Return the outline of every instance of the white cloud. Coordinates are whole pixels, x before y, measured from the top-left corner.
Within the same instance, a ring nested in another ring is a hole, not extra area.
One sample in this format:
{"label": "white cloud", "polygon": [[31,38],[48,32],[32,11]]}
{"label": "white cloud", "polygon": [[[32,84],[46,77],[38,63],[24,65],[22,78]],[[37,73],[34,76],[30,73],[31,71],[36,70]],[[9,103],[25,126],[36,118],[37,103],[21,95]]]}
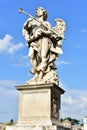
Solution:
{"label": "white cloud", "polygon": [[22,48],[23,47],[24,47],[23,43],[21,43],[15,44],[13,41],[13,37],[10,35],[8,34],[7,33],[3,39],[0,39],[0,52],[3,53],[1,52],[6,52],[12,54],[16,51]]}
{"label": "white cloud", "polygon": [[1,86],[6,87],[14,86],[16,83],[16,81],[12,80],[0,80],[0,86],[3,87]]}
{"label": "white cloud", "polygon": [[56,65],[69,65],[71,63],[68,61],[60,61],[56,60],[55,64],[56,62]]}
{"label": "white cloud", "polygon": [[87,90],[67,90],[63,96],[62,94],[62,116],[64,117],[68,117],[68,116],[72,118],[75,118],[81,120],[79,119],[83,119],[84,116],[87,116]]}
{"label": "white cloud", "polygon": [[30,61],[28,56],[23,56],[19,57],[19,59],[20,60],[16,61],[16,63],[11,66],[15,67],[21,67],[19,66],[26,67],[31,67]]}
{"label": "white cloud", "polygon": [[83,28],[82,27],[81,32],[87,33],[87,28]]}
{"label": "white cloud", "polygon": [[17,118],[18,114],[17,116],[18,110],[18,92],[15,88],[15,85],[17,85],[17,81],[11,80],[0,80],[0,121],[2,122],[6,122],[10,121],[10,119],[18,120],[17,119]]}
{"label": "white cloud", "polygon": [[78,49],[80,48],[80,45],[78,45],[74,46]]}
{"label": "white cloud", "polygon": [[17,81],[11,80],[0,80],[0,90],[1,94],[0,92],[0,97],[6,97],[6,98],[10,97],[13,98],[10,96],[16,96],[16,94],[17,94],[15,90],[15,86],[17,85]]}
{"label": "white cloud", "polygon": [[74,99],[70,96],[66,97],[63,101],[65,103],[70,105],[74,103]]}

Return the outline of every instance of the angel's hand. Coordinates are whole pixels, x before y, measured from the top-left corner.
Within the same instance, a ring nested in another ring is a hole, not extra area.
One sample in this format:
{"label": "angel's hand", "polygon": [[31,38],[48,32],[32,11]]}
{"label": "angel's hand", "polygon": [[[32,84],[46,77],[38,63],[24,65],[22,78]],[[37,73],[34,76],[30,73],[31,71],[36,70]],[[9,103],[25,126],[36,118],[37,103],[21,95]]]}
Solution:
{"label": "angel's hand", "polygon": [[37,29],[34,36],[35,36],[36,39],[38,37],[41,36],[42,32],[41,29]]}

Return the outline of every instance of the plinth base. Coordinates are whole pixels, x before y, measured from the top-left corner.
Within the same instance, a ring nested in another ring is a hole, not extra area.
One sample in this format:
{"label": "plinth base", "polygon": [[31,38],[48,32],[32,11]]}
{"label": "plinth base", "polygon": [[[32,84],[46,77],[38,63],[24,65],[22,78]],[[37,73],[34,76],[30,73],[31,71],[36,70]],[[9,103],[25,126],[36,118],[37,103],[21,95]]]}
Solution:
{"label": "plinth base", "polygon": [[58,86],[54,84],[35,84],[33,85],[28,85],[16,86],[16,89],[20,91],[19,102],[19,111],[18,120],[18,124],[22,124],[35,125],[35,126],[39,125],[43,126],[41,125],[50,125],[54,124],[57,125],[57,124],[60,119],[60,98],[61,94],[65,93],[63,92],[65,91]]}
{"label": "plinth base", "polygon": [[16,88],[19,92],[19,111],[17,124],[16,124],[12,126],[6,126],[6,130],[69,130],[60,125],[60,102],[61,94],[65,93],[64,92],[64,90],[58,86],[54,84],[52,84],[48,83],[50,84],[38,84],[26,85],[16,86]]}
{"label": "plinth base", "polygon": [[6,130],[71,130],[68,128],[66,128],[62,126],[50,125],[52,126],[30,126],[26,125],[22,126],[24,125],[20,126],[16,125],[17,126],[6,126]]}

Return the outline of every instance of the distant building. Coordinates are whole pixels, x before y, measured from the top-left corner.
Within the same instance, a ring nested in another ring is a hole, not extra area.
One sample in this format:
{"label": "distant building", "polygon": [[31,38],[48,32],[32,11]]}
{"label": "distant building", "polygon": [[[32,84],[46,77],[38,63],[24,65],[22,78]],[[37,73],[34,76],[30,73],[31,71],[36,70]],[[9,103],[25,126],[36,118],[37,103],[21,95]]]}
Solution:
{"label": "distant building", "polygon": [[67,120],[62,121],[62,125],[66,128],[70,128],[71,129],[72,128],[71,121],[70,121],[66,119]]}
{"label": "distant building", "polygon": [[73,125],[72,128],[72,130],[83,130],[83,127],[78,125]]}
{"label": "distant building", "polygon": [[83,125],[84,129],[82,130],[87,130],[87,116],[85,116],[83,121]]}
{"label": "distant building", "polygon": [[[70,121],[66,119],[66,120],[63,121],[62,124],[65,128],[69,128],[71,130],[84,130],[83,128],[83,126],[77,125],[72,125],[71,122],[72,121]],[[87,126],[86,129],[84,129],[87,130]]]}
{"label": "distant building", "polygon": [[0,130],[4,130],[5,126],[5,124],[4,123],[0,123]]}

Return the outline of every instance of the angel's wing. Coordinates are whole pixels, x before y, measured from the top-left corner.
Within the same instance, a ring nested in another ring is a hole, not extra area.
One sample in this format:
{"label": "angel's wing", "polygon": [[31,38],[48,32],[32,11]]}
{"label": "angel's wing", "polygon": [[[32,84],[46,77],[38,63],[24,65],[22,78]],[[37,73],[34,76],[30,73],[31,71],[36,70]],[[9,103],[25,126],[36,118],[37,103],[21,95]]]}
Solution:
{"label": "angel's wing", "polygon": [[60,36],[64,37],[64,33],[66,28],[66,25],[64,20],[59,18],[56,18],[55,20],[56,24],[55,29],[58,33]]}
{"label": "angel's wing", "polygon": [[64,39],[64,34],[66,27],[65,21],[59,18],[58,18],[56,19],[55,20],[56,24],[54,28],[54,30],[59,34],[57,35],[63,39],[60,39],[55,42],[55,47],[53,44],[53,48],[50,50],[54,52],[54,53],[63,54],[62,46],[62,42],[65,38]]}

